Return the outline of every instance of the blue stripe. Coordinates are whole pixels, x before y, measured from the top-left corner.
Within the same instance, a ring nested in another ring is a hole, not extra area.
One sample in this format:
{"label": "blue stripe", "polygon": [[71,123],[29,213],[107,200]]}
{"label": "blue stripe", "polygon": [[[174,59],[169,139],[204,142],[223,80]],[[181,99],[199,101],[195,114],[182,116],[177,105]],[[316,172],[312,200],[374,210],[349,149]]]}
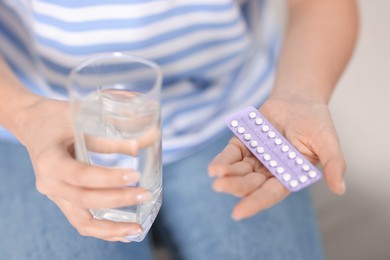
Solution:
{"label": "blue stripe", "polygon": [[66,31],[78,32],[94,30],[115,29],[121,29],[136,28],[146,26],[157,22],[161,22],[162,20],[176,16],[180,16],[189,13],[199,12],[203,11],[214,12],[222,12],[231,9],[235,7],[231,2],[227,4],[219,5],[212,4],[204,5],[195,5],[183,6],[168,10],[162,13],[155,14],[148,16],[138,18],[128,19],[104,19],[92,21],[78,22],[69,22],[60,20],[57,18],[37,13],[34,13],[34,17],[39,21],[43,23],[48,24],[52,26],[60,28]]}
{"label": "blue stripe", "polygon": [[[190,98],[194,99],[199,98],[203,98],[199,95],[203,93],[209,88],[212,87],[212,84],[214,80],[208,80],[208,86],[203,87],[199,87],[199,84],[194,83],[195,87],[190,92],[186,92],[186,93],[180,96],[175,96],[169,97],[164,99],[162,103],[163,105],[169,102],[176,102],[174,101],[179,100],[183,101],[183,99]],[[231,75],[229,75],[229,83],[226,88],[226,91],[221,95],[220,99],[224,99],[227,94],[227,93],[233,86],[236,82],[235,81],[237,75],[241,72],[242,68],[242,64],[240,63],[237,67],[232,70],[233,71]],[[199,79],[202,81],[206,81],[206,79],[203,79],[202,76],[199,77],[195,79]]]}
{"label": "blue stripe", "polygon": [[[174,119],[183,114],[200,108],[203,108],[209,105],[214,105],[218,103],[217,107],[220,109],[217,109],[206,118],[204,118],[205,121],[209,121],[218,116],[219,113],[224,109],[224,105],[229,105],[226,99],[227,94],[231,91],[233,87],[238,86],[237,82],[232,81],[227,87],[225,91],[219,98],[203,102],[200,102],[190,106],[186,107],[164,119],[164,123],[163,126],[167,127],[167,124],[171,123]],[[256,91],[258,91],[261,86],[272,74],[275,70],[276,60],[275,53],[276,55],[276,49],[278,48],[280,39],[277,33],[271,41],[268,54],[268,65],[265,70],[261,73],[259,78],[249,87],[245,93],[248,96]],[[179,131],[175,132],[175,135],[182,135],[186,133],[198,130],[191,125],[186,128],[184,128]]]}
{"label": "blue stripe", "polygon": [[7,63],[12,70],[15,75],[22,83],[27,88],[34,93],[39,95],[43,95],[45,94],[40,87],[35,84],[34,83],[28,76],[25,72],[20,69],[16,64],[5,55],[4,56],[4,57]]}
{"label": "blue stripe", "polygon": [[[246,96],[251,96],[253,92],[254,93],[258,91],[259,91],[259,89],[268,78],[272,76],[272,75],[275,71],[275,66],[276,64],[274,58],[273,60],[273,55],[274,54],[270,53],[267,60],[269,61],[268,64],[268,65],[258,78],[251,86],[246,92]],[[265,101],[263,100],[261,100],[261,103]],[[251,104],[254,105],[260,105],[258,104]],[[242,101],[243,100],[239,101],[242,102]],[[233,104],[228,104],[231,105]],[[235,104],[238,105],[240,104]]]}
{"label": "blue stripe", "polygon": [[39,36],[37,36],[38,41],[42,44],[59,50],[64,53],[71,55],[83,55],[94,54],[104,52],[125,52],[134,51],[161,44],[165,42],[171,41],[177,38],[182,37],[195,32],[205,30],[215,30],[233,27],[241,21],[239,19],[235,19],[226,23],[206,24],[199,24],[179,29],[161,34],[146,40],[138,41],[127,43],[119,43],[103,44],[83,46],[70,46],[59,43],[56,41]]}
{"label": "blue stripe", "polygon": [[[215,136],[210,136],[205,139],[205,141],[192,146],[184,151],[183,149],[178,153],[179,150],[177,148],[169,149],[164,148],[164,140],[163,143],[163,161],[164,163],[168,163],[174,159],[178,159],[186,156],[208,145],[214,141],[215,141]],[[216,135],[219,136],[230,133],[221,125],[221,129],[218,131]],[[211,157],[210,160],[212,159]]]}
{"label": "blue stripe", "polygon": [[[227,104],[227,96],[233,92],[234,88],[238,86],[236,81],[232,80],[226,87],[224,91],[220,96],[215,99],[197,103],[190,106],[185,107],[173,114],[164,121],[168,124],[176,118],[181,115],[192,111],[212,105],[214,106],[217,104],[218,109],[216,108],[214,112],[208,115],[208,117],[203,119],[206,121],[212,120],[214,118],[224,109]],[[270,66],[260,75],[260,79],[256,81],[253,85],[257,87],[261,85],[261,83],[265,81],[268,76],[273,70],[270,69],[274,67],[270,63]],[[188,132],[198,131],[197,130],[194,125],[191,125],[186,128],[183,128],[179,131],[175,132],[175,135],[182,135]],[[239,74],[240,70],[236,70],[234,76],[237,76]],[[197,126],[200,127],[202,126]]]}
{"label": "blue stripe", "polygon": [[[164,97],[164,98],[162,101],[162,105],[164,105],[168,103],[173,101],[174,102],[177,100],[181,100],[192,97],[199,94],[200,93],[204,92],[205,88],[194,82],[194,78],[190,78],[185,81],[190,81],[194,84],[192,84],[194,87],[190,89],[191,90],[180,95]],[[201,76],[195,78],[195,81],[200,80],[204,80]]]}
{"label": "blue stripe", "polygon": [[[11,24],[16,24],[23,28],[23,29],[22,33],[26,35],[30,35],[28,31],[27,32],[24,26],[25,25],[17,13],[11,8],[3,2],[0,0],[0,8],[5,10],[12,18],[9,21],[4,19],[0,17],[0,34],[1,34],[14,46],[24,55],[31,59],[32,59],[32,56],[28,49],[26,45],[16,32],[11,31],[8,25]],[[4,51],[0,45],[0,52]]]}
{"label": "blue stripe", "polygon": [[[205,142],[198,143],[192,146],[185,149],[178,150],[176,147],[171,149],[165,148],[167,146],[164,146],[164,140],[163,143],[163,161],[164,163],[168,163],[171,161],[176,160],[189,154],[205,146],[216,138],[215,137],[214,135],[206,138]],[[226,129],[222,123],[220,127],[221,128],[215,136],[219,136],[227,132]],[[215,120],[220,118],[219,114],[222,110],[218,111],[220,112],[216,111],[210,118],[210,120]],[[268,95],[266,95],[260,100],[259,100],[258,104],[253,104],[257,106],[257,107],[264,103],[268,98]],[[205,122],[207,121],[206,119]]]}
{"label": "blue stripe", "polygon": [[190,77],[195,77],[199,75],[202,75],[219,66],[241,55],[241,51],[238,51],[238,52],[231,54],[219,59],[215,60],[212,62],[208,63],[208,64],[193,68],[185,72],[176,74],[174,75],[165,77],[168,81],[178,79],[187,79]]}
{"label": "blue stripe", "polygon": [[[187,71],[170,76],[165,77],[163,81],[172,82],[176,82],[182,80],[186,80],[190,77],[196,77],[197,75],[205,73],[216,67],[217,67],[240,55],[242,51],[237,51],[237,52],[226,56],[204,65],[190,69]],[[64,86],[59,85],[52,82],[49,82],[50,84],[57,93],[62,94],[66,94],[66,90]]]}
{"label": "blue stripe", "polygon": [[50,70],[63,75],[69,75],[71,68],[70,68],[63,66],[59,65],[59,64],[48,59],[43,57],[40,57],[41,60],[43,65],[48,68],[50,69]]}
{"label": "blue stripe", "polygon": [[70,8],[86,7],[100,5],[112,5],[121,4],[119,5],[128,4],[137,4],[142,3],[155,2],[155,0],[108,0],[110,1],[104,0],[81,0],[83,1],[77,0],[40,0],[40,2],[42,2]]}
{"label": "blue stripe", "polygon": [[281,40],[280,35],[277,33],[272,36],[272,37],[269,42],[268,48],[267,49],[267,53],[268,55],[267,60],[269,61],[269,65],[267,68],[267,74],[269,75],[264,74],[259,80],[259,82],[257,82],[250,88],[245,92],[245,96],[250,96],[252,92],[253,93],[258,90],[258,85],[255,84],[259,84],[264,81],[265,81],[268,76],[274,71],[276,66],[278,49],[279,49]]}
{"label": "blue stripe", "polygon": [[58,94],[63,96],[66,97],[68,96],[68,92],[66,87],[65,86],[59,85],[50,81],[51,80],[47,80],[47,82],[52,90]]}
{"label": "blue stripe", "polygon": [[[171,115],[171,121],[182,114],[202,108],[209,106],[213,106],[215,111],[211,114],[208,115],[208,117],[203,119],[204,123],[215,119],[223,110],[223,106],[226,100],[226,97],[232,89],[237,86],[233,80],[231,83],[226,86],[226,88],[224,91],[221,96],[220,96],[215,99],[210,100],[189,106],[182,109]],[[204,126],[201,124],[192,124],[175,132],[175,136],[179,136],[188,133],[198,132]],[[238,74],[239,70],[235,72],[235,76]]]}
{"label": "blue stripe", "polygon": [[[204,141],[191,146],[186,149],[181,148],[180,150],[176,147],[169,149],[170,148],[165,148],[164,141],[163,142],[163,163],[166,164],[179,159],[187,156],[195,151],[199,150],[204,147],[208,145],[211,142],[215,140],[215,136],[220,136],[229,134],[234,135],[232,134],[226,130],[226,127],[224,127],[223,120],[218,116],[219,112],[215,112],[211,118],[211,120],[221,119],[221,123],[220,127],[221,129],[214,135],[207,137]],[[268,96],[266,95],[261,100],[260,99],[258,104],[255,105],[259,106],[262,104],[267,100]],[[207,121],[206,119],[205,122]]]}
{"label": "blue stripe", "polygon": [[[14,32],[10,31],[8,27],[3,25],[0,21],[0,34],[1,34],[12,43],[12,45],[16,47],[21,53],[31,59],[33,59],[32,55],[31,54],[28,50],[25,43],[22,40],[22,39],[17,36]],[[2,50],[1,46],[0,45],[0,50]]]}
{"label": "blue stripe", "polygon": [[[206,72],[215,67],[225,63],[234,58],[242,54],[242,53],[243,52],[239,51],[238,52],[228,55],[222,58],[205,65],[198,68],[194,68],[194,69],[186,73],[179,75],[183,78],[185,78],[191,75],[201,74]],[[184,108],[179,111],[176,112],[180,114],[184,112],[198,108],[200,106],[205,106],[212,102],[214,102],[214,100],[204,102],[195,104],[192,106]],[[163,127],[165,127],[169,124],[170,124],[177,114],[175,113],[174,115],[163,120]]]}
{"label": "blue stripe", "polygon": [[[242,33],[236,36],[222,40],[215,40],[201,43],[192,47],[183,50],[179,52],[173,53],[154,60],[154,61],[160,65],[166,65],[185,58],[198,53],[219,45],[222,47],[223,45],[232,44],[239,41],[244,39],[247,33]],[[59,65],[59,64],[47,59],[42,57],[41,59],[44,65],[54,71],[63,75],[68,75],[71,69],[71,68]]]}
{"label": "blue stripe", "polygon": [[208,49],[218,46],[224,47],[225,45],[232,44],[239,41],[244,39],[246,35],[246,32],[233,37],[226,39],[220,40],[216,40],[205,42],[202,43],[175,53],[155,60],[158,64],[165,65],[184,58],[195,54]]}

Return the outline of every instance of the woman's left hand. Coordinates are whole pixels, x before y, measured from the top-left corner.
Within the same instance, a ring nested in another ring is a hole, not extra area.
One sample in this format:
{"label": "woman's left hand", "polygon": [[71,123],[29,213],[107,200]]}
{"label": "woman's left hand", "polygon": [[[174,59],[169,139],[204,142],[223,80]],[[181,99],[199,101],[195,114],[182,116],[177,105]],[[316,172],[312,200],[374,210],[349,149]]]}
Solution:
{"label": "woman's left hand", "polygon": [[[314,164],[320,162],[323,168],[324,178],[332,192],[342,195],[345,191],[344,174],[346,165],[336,132],[327,105],[323,103],[302,100],[271,98],[260,108],[261,113],[308,159]],[[209,175],[216,178],[213,183],[213,189],[218,192],[222,192],[243,198],[233,209],[232,217],[237,220],[250,217],[264,209],[271,207],[279,202],[289,195],[289,192],[236,137],[233,137],[223,151],[214,158],[209,166]]]}

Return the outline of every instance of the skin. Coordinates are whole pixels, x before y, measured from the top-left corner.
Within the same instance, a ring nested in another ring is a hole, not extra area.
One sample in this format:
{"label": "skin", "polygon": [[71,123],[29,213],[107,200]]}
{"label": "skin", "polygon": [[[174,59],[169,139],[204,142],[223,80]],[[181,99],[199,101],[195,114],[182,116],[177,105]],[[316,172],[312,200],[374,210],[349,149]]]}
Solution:
{"label": "skin", "polygon": [[[287,31],[278,66],[275,85],[269,99],[261,106],[260,110],[275,127],[304,155],[314,163],[320,162],[322,166],[325,180],[331,191],[340,195],[344,194],[346,190],[344,179],[346,165],[335,128],[328,107],[328,103],[335,86],[352,53],[357,35],[358,22],[356,2],[351,0],[329,0],[323,1],[297,0],[288,2],[290,13]],[[213,185],[214,191],[227,193],[242,198],[234,208],[232,214],[233,219],[238,220],[250,217],[263,210],[271,207],[289,195],[289,191],[255,158],[237,138],[232,138],[228,145],[209,165],[209,175],[215,178]]]}
{"label": "skin", "polygon": [[[336,133],[327,106],[332,91],[352,51],[356,36],[357,23],[355,2],[350,0],[305,0],[289,2],[290,18],[284,46],[282,50],[274,91],[269,99],[259,110],[304,154],[314,162],[319,160],[324,168],[325,178],[331,190],[339,194],[344,193],[343,174],[345,170],[345,164]],[[109,169],[84,164],[74,159],[74,147],[69,106],[66,102],[47,99],[33,94],[24,87],[0,57],[0,124],[10,130],[28,150],[35,172],[37,190],[53,201],[62,211],[70,222],[81,235],[94,237],[110,241],[129,242],[122,237],[142,232],[142,227],[134,223],[121,223],[94,219],[88,209],[93,208],[117,207],[134,204],[149,200],[151,196],[146,190],[126,186],[139,181],[139,173],[131,170]],[[233,210],[233,218],[238,219],[249,217],[277,203],[288,195],[288,191],[270,175],[258,161],[254,159],[242,144],[234,137],[223,151],[209,165],[209,174],[216,177],[213,186],[214,190],[243,197]]]}
{"label": "skin", "polygon": [[[94,219],[88,209],[93,208],[119,207],[129,205],[133,205],[151,198],[150,193],[143,189],[125,186],[139,181],[139,173],[131,170],[108,169],[84,164],[74,159],[74,148],[70,107],[67,102],[52,100],[34,95],[22,86],[3,61],[0,61],[0,69],[3,80],[0,84],[1,94],[0,123],[11,131],[27,149],[31,159],[36,177],[36,186],[38,191],[45,195],[57,205],[80,234],[86,236],[91,236],[110,241],[116,241],[129,242],[122,237],[142,233],[142,227],[134,223],[121,223]],[[105,150],[101,152],[110,152],[108,146],[103,146]],[[114,147],[124,152],[122,148]]]}

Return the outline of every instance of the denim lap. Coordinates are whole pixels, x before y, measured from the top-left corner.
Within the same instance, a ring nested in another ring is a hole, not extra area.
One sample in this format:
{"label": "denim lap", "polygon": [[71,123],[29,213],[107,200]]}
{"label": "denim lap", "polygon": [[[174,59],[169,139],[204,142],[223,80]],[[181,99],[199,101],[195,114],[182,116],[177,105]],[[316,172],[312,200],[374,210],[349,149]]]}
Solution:
{"label": "denim lap", "polygon": [[[215,193],[211,188],[212,179],[207,176],[207,164],[227,143],[229,136],[225,135],[219,140],[189,157],[164,167],[163,205],[153,228],[165,245],[169,247],[174,258],[189,260],[241,260],[261,259],[274,260],[284,259],[295,260],[319,260],[323,259],[321,246],[309,195],[307,190],[291,195],[281,203],[247,220],[236,222],[231,219],[231,210],[238,199],[229,195]],[[83,237],[71,226],[58,208],[48,199],[36,191],[33,171],[26,150],[20,145],[0,141],[0,219],[0,259],[136,259],[145,260],[152,259],[151,240],[150,234],[143,243],[133,243],[107,242],[92,238]]]}

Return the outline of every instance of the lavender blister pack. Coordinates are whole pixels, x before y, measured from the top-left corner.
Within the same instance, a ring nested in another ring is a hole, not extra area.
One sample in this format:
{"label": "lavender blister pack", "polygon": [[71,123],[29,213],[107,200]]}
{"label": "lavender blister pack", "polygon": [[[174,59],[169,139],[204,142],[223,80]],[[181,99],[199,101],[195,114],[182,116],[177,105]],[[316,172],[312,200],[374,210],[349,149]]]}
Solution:
{"label": "lavender blister pack", "polygon": [[283,135],[279,133],[273,125],[254,107],[248,107],[228,117],[225,122],[229,128],[253,154],[285,187],[291,191],[298,191],[312,184],[322,178],[322,173],[303,156]]}

